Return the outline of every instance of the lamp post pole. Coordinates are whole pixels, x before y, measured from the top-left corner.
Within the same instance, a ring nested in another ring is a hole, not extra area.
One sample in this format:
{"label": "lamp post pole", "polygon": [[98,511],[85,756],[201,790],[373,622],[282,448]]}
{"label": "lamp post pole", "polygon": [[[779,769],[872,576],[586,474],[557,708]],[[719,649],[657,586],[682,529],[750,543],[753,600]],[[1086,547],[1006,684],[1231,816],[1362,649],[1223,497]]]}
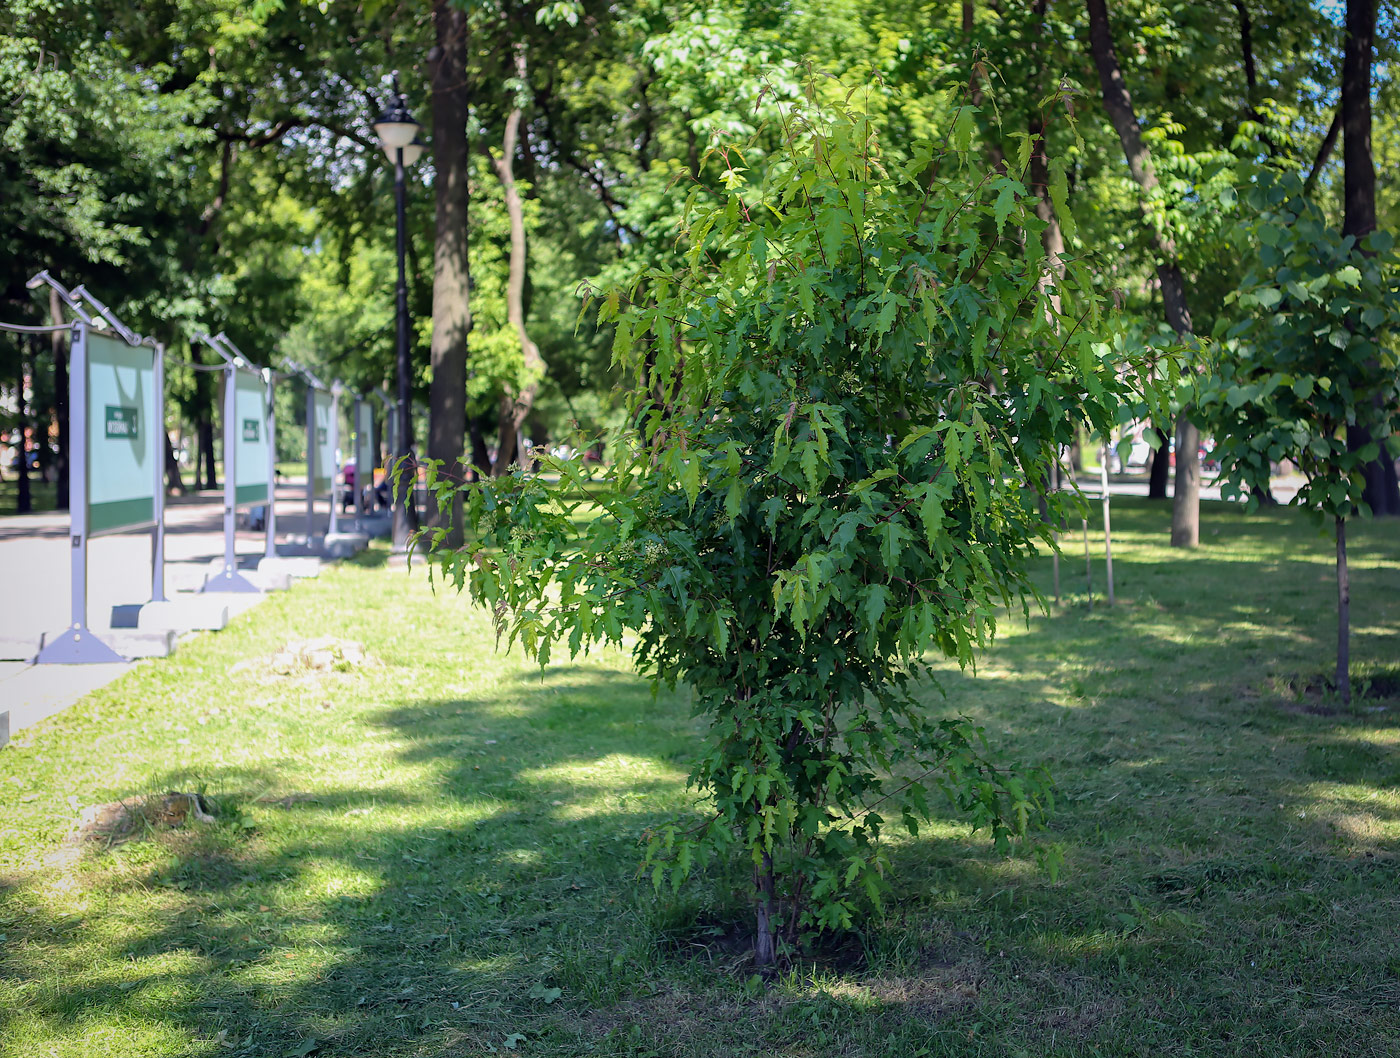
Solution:
{"label": "lamp post pole", "polygon": [[410,524],[409,505],[416,482],[416,468],[410,468],[407,460],[411,439],[410,401],[409,328],[405,263],[406,243],[405,170],[403,147],[397,147],[395,153],[396,239],[397,261],[396,323],[397,327],[397,382],[400,418],[396,440],[392,540],[395,551],[406,551],[410,534],[414,527]]}
{"label": "lamp post pole", "polygon": [[397,283],[396,298],[396,357],[399,416],[393,463],[394,502],[392,521],[392,540],[395,551],[405,551],[416,524],[416,508],[411,503],[417,478],[416,467],[409,459],[412,443],[408,303],[405,265],[406,239],[405,169],[420,158],[425,147],[417,137],[419,126],[409,113],[395,73],[393,101],[373,124],[388,159],[393,162],[396,216]]}

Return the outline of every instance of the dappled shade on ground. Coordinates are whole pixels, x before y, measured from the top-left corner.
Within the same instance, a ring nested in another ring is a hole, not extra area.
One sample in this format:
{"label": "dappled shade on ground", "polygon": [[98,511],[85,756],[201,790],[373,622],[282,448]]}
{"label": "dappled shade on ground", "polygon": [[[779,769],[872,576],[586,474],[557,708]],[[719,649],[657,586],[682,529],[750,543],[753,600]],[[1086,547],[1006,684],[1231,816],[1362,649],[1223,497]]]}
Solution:
{"label": "dappled shade on ground", "polygon": [[[1088,611],[1081,592],[1052,616],[1009,620],[975,675],[946,666],[929,708],[973,715],[1015,756],[1048,763],[1060,784],[1058,813],[1041,841],[1062,843],[1067,865],[1054,885],[1028,855],[1001,861],[954,823],[893,843],[893,901],[862,935],[828,943],[769,991],[750,991],[744,957],[744,870],[712,871],[676,896],[654,897],[636,871],[642,829],[692,807],[683,782],[699,733],[682,692],[654,697],[614,656],[536,671],[496,653],[486,617],[452,596],[430,596],[422,574],[358,566],[323,575],[161,663],[145,665],[0,752],[0,1053],[71,1055],[472,1055],[485,1053],[648,1055],[1223,1055],[1388,1054],[1400,1032],[1400,964],[1393,947],[1400,858],[1400,698],[1373,697],[1340,715],[1307,682],[1328,669],[1333,630],[1330,542],[1293,514],[1207,506],[1201,551],[1187,556],[1164,547],[1167,508],[1115,502],[1115,562],[1121,606]],[[1358,683],[1400,653],[1400,530],[1385,523],[1356,527],[1353,599]],[[217,810],[214,824],[146,829],[75,854],[62,844],[85,806],[171,790],[203,792]],[[381,664],[346,671],[290,670],[269,662],[289,640],[319,635],[356,640]],[[1082,574],[1082,556],[1063,563],[1066,589]]]}

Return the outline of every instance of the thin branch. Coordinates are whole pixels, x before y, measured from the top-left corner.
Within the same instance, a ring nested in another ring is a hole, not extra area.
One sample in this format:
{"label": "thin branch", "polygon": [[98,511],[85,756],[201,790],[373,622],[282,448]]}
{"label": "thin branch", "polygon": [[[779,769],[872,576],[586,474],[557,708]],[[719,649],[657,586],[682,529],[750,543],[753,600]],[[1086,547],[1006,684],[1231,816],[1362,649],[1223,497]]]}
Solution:
{"label": "thin branch", "polygon": [[1341,129],[1341,109],[1339,105],[1335,111],[1332,120],[1315,156],[1311,169],[1304,183],[1304,194],[1311,194],[1314,189],[1321,172],[1327,163],[1339,137]]}

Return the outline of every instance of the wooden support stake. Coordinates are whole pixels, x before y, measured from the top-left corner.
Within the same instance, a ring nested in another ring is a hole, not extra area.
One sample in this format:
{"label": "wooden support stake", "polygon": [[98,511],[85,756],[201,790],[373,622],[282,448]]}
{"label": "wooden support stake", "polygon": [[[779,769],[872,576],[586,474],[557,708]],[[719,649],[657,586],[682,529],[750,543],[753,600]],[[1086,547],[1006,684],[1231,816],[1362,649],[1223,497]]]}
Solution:
{"label": "wooden support stake", "polygon": [[1110,446],[1106,444],[1102,451],[1100,464],[1101,468],[1102,509],[1105,542],[1105,559],[1107,586],[1107,601],[1109,606],[1115,606],[1115,592],[1111,548],[1110,499],[1107,463]]}

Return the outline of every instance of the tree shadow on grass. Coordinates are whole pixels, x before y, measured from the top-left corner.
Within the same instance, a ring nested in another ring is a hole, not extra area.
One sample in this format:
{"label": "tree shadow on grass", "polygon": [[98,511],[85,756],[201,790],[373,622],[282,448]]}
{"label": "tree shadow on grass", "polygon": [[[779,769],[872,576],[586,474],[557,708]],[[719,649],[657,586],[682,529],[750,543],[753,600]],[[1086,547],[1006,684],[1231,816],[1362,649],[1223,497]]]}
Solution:
{"label": "tree shadow on grass", "polygon": [[[568,1042],[559,1014],[571,1004],[605,1002],[640,986],[654,953],[647,924],[653,901],[636,880],[639,833],[670,814],[656,804],[683,805],[682,772],[657,754],[657,738],[686,728],[683,711],[628,680],[561,671],[522,680],[523,695],[511,704],[453,698],[382,709],[372,719],[413,781],[284,792],[296,777],[257,767],[174,768],[147,784],[151,790],[206,785],[220,812],[215,826],[158,832],[105,850],[89,849],[70,866],[75,886],[104,897],[68,916],[30,915],[1,958],[7,992],[24,998],[25,1018],[61,1038],[82,1038],[107,1022],[150,1019],[169,1036],[201,1041],[194,1054],[453,1054],[501,1051],[513,1032]],[[39,903],[53,904],[49,879],[36,875],[24,883]],[[52,984],[36,993],[23,982],[45,976]]]}
{"label": "tree shadow on grass", "polygon": [[[1311,565],[1147,561],[1124,549],[1116,557],[1127,605],[1113,613],[1070,606],[1005,634],[974,676],[946,668],[929,710],[972,714],[1016,758],[1051,765],[1061,800],[1045,840],[1065,847],[1065,873],[1054,883],[1026,857],[1000,860],[950,820],[914,840],[892,840],[888,911],[860,935],[864,958],[857,966],[804,965],[803,976],[751,994],[742,958],[718,958],[706,942],[674,944],[689,926],[742,911],[743,868],[706,874],[676,896],[655,897],[636,871],[642,830],[691,808],[682,782],[700,736],[683,700],[606,670],[564,664],[504,681],[499,693],[398,698],[370,710],[368,730],[385,758],[381,773],[305,787],[294,765],[170,767],[148,789],[207,784],[222,809],[214,827],[159,833],[0,890],[3,979],[12,1039],[33,1025],[87,1053],[141,1053],[110,1042],[111,1025],[124,1025],[148,1054],[369,1056],[519,1054],[993,1055],[1383,1053],[1397,1033],[1392,937],[1397,813],[1386,746],[1397,712],[1316,716],[1290,711],[1271,679],[1327,661],[1327,571]],[[1379,620],[1365,649],[1378,660],[1395,622]],[[77,895],[63,915],[52,888],[68,878]],[[1400,587],[1388,566],[1375,580],[1377,592]]]}

